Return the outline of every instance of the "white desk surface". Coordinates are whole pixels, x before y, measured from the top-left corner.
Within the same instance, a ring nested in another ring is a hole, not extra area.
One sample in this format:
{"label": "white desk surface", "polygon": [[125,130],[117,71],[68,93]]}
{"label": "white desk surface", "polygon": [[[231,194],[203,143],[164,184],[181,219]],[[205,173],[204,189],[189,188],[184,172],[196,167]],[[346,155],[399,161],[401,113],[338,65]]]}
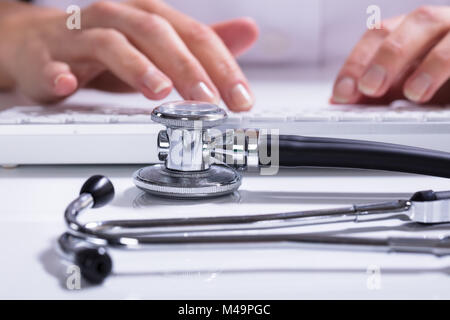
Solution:
{"label": "white desk surface", "polygon": [[[133,186],[131,175],[139,166],[119,166],[26,166],[10,169],[0,169],[0,197],[1,201],[0,226],[1,277],[0,298],[54,298],[69,299],[98,298],[141,299],[285,299],[348,298],[365,299],[416,298],[435,299],[450,298],[450,257],[439,258],[428,255],[406,254],[392,254],[362,251],[339,251],[332,248],[277,247],[255,248],[237,246],[214,248],[179,247],[170,249],[157,249],[137,253],[113,252],[114,273],[102,286],[70,291],[65,286],[65,269],[52,248],[57,237],[64,231],[63,214],[64,208],[77,194],[84,180],[92,174],[104,174],[111,178],[116,188],[116,198],[110,206],[92,212],[93,217],[124,217],[179,217],[189,215],[263,213],[298,210],[340,205],[346,203],[371,201],[398,196],[407,197],[415,191],[425,189],[450,190],[450,180],[413,175],[384,173],[367,171],[302,169],[284,170],[276,176],[265,177],[246,173],[240,194],[210,201],[191,202],[162,200],[145,196]],[[305,72],[293,77],[277,77],[276,72],[262,73],[249,71],[257,98],[275,102],[282,97],[283,103],[292,103],[298,99],[314,103],[326,103],[330,87],[330,74]],[[424,232],[397,220],[360,223],[343,223],[326,227],[332,230],[343,230],[381,237],[389,235],[422,236]],[[381,273],[374,287],[369,270],[380,267]],[[432,234],[441,236],[450,232],[438,227]],[[7,103],[10,98],[2,94],[0,102]],[[268,93],[268,88],[277,89]]]}

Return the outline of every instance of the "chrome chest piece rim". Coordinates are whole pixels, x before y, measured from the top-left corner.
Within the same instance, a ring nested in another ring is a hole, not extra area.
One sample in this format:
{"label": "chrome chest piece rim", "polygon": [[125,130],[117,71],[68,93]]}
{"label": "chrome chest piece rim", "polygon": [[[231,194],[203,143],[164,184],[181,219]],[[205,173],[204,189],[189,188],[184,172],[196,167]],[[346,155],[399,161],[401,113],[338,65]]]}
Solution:
{"label": "chrome chest piece rim", "polygon": [[221,196],[235,192],[241,184],[241,175],[235,170],[229,167],[222,165],[214,165],[205,171],[191,172],[185,172],[175,171],[168,169],[162,164],[157,164],[138,169],[133,176],[134,183],[139,188],[149,193],[159,196],[184,199],[189,198],[193,199],[200,198]]}
{"label": "chrome chest piece rim", "polygon": [[226,112],[216,105],[208,103],[193,101],[182,101],[178,102],[169,102],[156,107],[151,114],[151,119],[156,122],[171,128],[180,128],[189,129],[201,127],[206,129],[220,125],[226,120],[227,116]]}
{"label": "chrome chest piece rim", "polygon": [[[227,118],[226,112],[214,104],[192,101],[183,101],[166,103],[154,109],[151,116],[152,120],[168,127],[165,131],[161,131],[158,137],[159,154],[165,156],[159,158],[165,160],[165,164],[155,164],[137,170],[133,176],[134,183],[139,188],[149,193],[160,196],[174,198],[194,198],[216,197],[232,193],[238,189],[241,184],[241,175],[233,168],[226,165],[210,163],[210,154],[205,142],[205,137],[210,128],[222,124]],[[163,136],[165,141],[160,141]]]}

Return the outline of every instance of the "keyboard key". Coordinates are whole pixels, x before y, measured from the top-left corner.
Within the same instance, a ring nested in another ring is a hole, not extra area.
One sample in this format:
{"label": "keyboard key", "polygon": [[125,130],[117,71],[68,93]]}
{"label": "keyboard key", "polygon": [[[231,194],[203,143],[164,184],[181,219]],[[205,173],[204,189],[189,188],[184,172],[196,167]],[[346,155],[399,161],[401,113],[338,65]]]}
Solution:
{"label": "keyboard key", "polygon": [[431,122],[450,122],[450,113],[441,111],[442,112],[427,112],[425,115],[425,120]]}
{"label": "keyboard key", "polygon": [[151,116],[146,114],[136,114],[134,115],[122,115],[117,117],[118,123],[153,123],[152,119],[151,121]]}
{"label": "keyboard key", "polygon": [[282,122],[286,121],[286,117],[284,116],[266,116],[259,115],[255,116],[244,116],[243,119],[244,121],[255,122]]}
{"label": "keyboard key", "polygon": [[348,112],[341,114],[339,117],[339,121],[348,122],[369,122],[380,121],[381,119],[380,114],[375,113],[357,112]]}
{"label": "keyboard key", "polygon": [[232,115],[229,115],[227,120],[226,123],[229,124],[234,124],[238,125],[241,121],[242,120],[242,116],[237,116],[239,115],[230,114]]}
{"label": "keyboard key", "polygon": [[17,119],[17,123],[20,124],[29,124],[31,120],[29,119],[31,118],[25,117],[20,117],[18,118]]}
{"label": "keyboard key", "polygon": [[392,112],[386,112],[381,114],[381,120],[385,122],[415,122],[422,121],[423,119],[423,113],[407,112],[394,112],[390,111]]}
{"label": "keyboard key", "polygon": [[87,123],[91,124],[96,123],[107,123],[108,121],[109,116],[94,114],[72,114],[73,123],[76,124],[80,124]]}
{"label": "keyboard key", "polygon": [[64,116],[39,116],[37,117],[30,117],[27,121],[31,124],[62,124],[66,123],[66,117]]}
{"label": "keyboard key", "polygon": [[16,124],[18,123],[16,118],[11,118],[1,117],[0,115],[0,124]]}
{"label": "keyboard key", "polygon": [[332,121],[336,119],[331,114],[323,113],[305,113],[303,114],[298,114],[294,116],[294,121],[301,122],[315,122],[328,121]]}

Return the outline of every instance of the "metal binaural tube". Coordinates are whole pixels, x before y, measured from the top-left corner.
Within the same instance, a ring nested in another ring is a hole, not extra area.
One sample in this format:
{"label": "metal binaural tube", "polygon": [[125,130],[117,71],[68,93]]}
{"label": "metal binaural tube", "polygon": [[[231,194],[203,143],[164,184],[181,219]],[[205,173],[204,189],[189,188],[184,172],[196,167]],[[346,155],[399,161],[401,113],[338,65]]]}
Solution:
{"label": "metal binaural tube", "polygon": [[[162,235],[192,233],[236,231],[252,231],[306,226],[318,224],[326,224],[342,222],[359,221],[363,218],[367,218],[373,215],[392,215],[400,213],[408,214],[411,206],[410,201],[399,200],[395,201],[365,205],[354,205],[347,207],[306,211],[290,212],[269,214],[249,215],[227,216],[218,216],[183,218],[148,219],[103,221],[94,223],[90,223],[84,226],[92,232],[106,232],[121,229],[120,235],[125,236]],[[133,234],[137,229],[139,233]]]}
{"label": "metal binaural tube", "polygon": [[[258,168],[260,165],[259,157],[260,131],[256,129],[228,129],[223,132],[218,132],[208,137],[208,147],[210,151],[210,158],[219,163],[224,163],[237,169],[242,170],[246,170],[249,168]],[[209,130],[209,135],[214,130]]]}
{"label": "metal binaural tube", "polygon": [[78,222],[77,218],[79,214],[88,209],[93,207],[94,203],[94,199],[91,194],[87,193],[81,193],[76,199],[72,201],[66,209],[64,217],[67,224],[70,229],[76,231],[81,231],[84,227]]}

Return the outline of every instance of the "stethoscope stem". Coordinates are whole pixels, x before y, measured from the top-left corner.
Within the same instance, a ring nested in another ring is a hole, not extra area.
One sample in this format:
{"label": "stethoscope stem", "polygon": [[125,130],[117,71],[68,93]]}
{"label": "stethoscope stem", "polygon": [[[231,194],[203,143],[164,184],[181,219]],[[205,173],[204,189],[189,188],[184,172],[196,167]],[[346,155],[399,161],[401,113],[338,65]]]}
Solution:
{"label": "stethoscope stem", "polygon": [[[117,249],[152,249],[165,248],[169,247],[175,249],[185,246],[194,245],[199,248],[219,245],[232,246],[237,244],[254,246],[263,245],[265,246],[278,244],[283,245],[290,244],[289,248],[304,248],[309,246],[340,249],[341,250],[350,250],[359,249],[363,250],[372,249],[376,251],[389,252],[427,254],[432,254],[438,256],[450,255],[450,237],[440,239],[430,238],[392,237],[380,239],[375,238],[355,237],[348,237],[328,235],[318,233],[314,234],[296,234],[260,234],[238,235],[202,235],[158,236],[140,237],[138,243],[127,237],[118,238],[102,246],[98,245],[99,248],[111,247]],[[75,236],[70,241],[78,243],[77,246],[82,247],[84,245],[89,248],[95,246],[82,237]],[[64,235],[64,241],[69,241],[70,233],[66,233],[60,238],[60,242]]]}
{"label": "stethoscope stem", "polygon": [[364,248],[376,248],[381,251],[394,252],[426,253],[441,256],[450,254],[450,239],[446,238],[442,239],[402,238],[389,238],[381,239],[357,237],[345,237],[315,234],[267,234],[263,235],[241,235],[219,236],[203,236],[149,237],[141,238],[141,244],[164,245],[185,244],[246,244],[269,243],[288,243],[302,245],[323,245],[342,248],[346,247],[353,248],[357,247]]}
{"label": "stethoscope stem", "polygon": [[81,227],[92,232],[106,232],[110,230],[121,230],[120,235],[125,236],[133,236],[130,234],[126,233],[126,229],[148,229],[143,231],[138,235],[184,233],[189,232],[222,231],[272,229],[303,226],[317,224],[334,223],[352,221],[358,221],[371,215],[394,214],[408,211],[412,205],[409,201],[401,200],[365,205],[353,205],[348,207],[280,213],[270,214],[206,217],[186,218],[152,219],[122,220],[91,222]]}

